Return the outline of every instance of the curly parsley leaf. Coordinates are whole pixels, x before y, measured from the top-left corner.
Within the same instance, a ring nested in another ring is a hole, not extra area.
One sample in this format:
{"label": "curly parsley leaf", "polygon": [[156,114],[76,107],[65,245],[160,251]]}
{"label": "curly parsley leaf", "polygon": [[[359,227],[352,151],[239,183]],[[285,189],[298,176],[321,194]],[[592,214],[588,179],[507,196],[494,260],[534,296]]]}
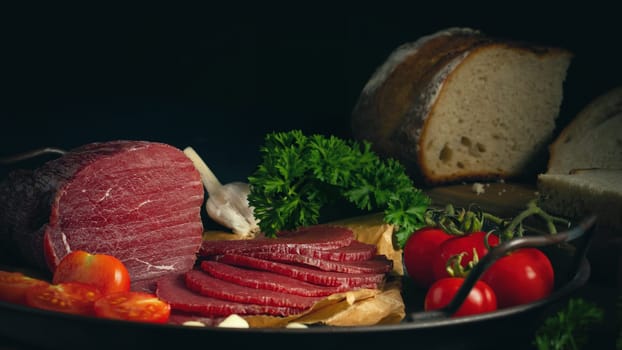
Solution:
{"label": "curly parsley leaf", "polygon": [[385,221],[394,225],[399,228],[395,233],[395,238],[399,247],[403,247],[412,233],[424,226],[425,219],[425,214],[430,202],[427,198],[423,198],[419,193],[412,191],[402,193],[394,200],[388,203],[388,207],[385,211]]}
{"label": "curly parsley leaf", "polygon": [[287,132],[273,133],[266,135],[265,144],[261,148],[262,162],[254,173],[248,179],[252,189],[247,199],[253,207],[261,229],[267,236],[274,236],[278,231],[289,230],[318,223],[320,210],[325,205],[340,198],[345,199],[358,208],[364,210],[384,210],[386,222],[395,225],[398,246],[402,247],[407,237],[413,232],[424,225],[424,214],[430,203],[429,198],[413,185],[404,168],[400,163],[392,159],[382,160],[371,150],[371,145],[367,142],[360,143],[331,136],[316,135],[306,136],[299,129]]}
{"label": "curly parsley leaf", "polygon": [[541,327],[537,330],[534,343],[539,350],[581,349],[587,340],[588,328],[604,320],[604,311],[596,305],[579,298],[572,298],[564,308],[546,319]]}

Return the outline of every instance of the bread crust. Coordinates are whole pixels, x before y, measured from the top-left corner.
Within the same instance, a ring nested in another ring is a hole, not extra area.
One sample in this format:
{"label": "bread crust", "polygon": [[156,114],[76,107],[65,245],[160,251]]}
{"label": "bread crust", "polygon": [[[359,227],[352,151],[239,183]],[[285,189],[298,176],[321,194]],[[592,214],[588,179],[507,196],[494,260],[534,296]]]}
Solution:
{"label": "bread crust", "polygon": [[451,79],[454,72],[478,51],[493,47],[502,47],[522,53],[527,52],[539,55],[572,55],[565,49],[533,45],[528,43],[496,39],[469,28],[453,28],[424,37],[413,43],[406,44],[397,49],[377,71],[363,90],[352,114],[352,130],[355,138],[370,141],[374,150],[382,156],[395,158],[401,161],[415,178],[429,184],[475,179],[506,178],[517,174],[498,172],[494,173],[466,170],[447,175],[433,174],[429,164],[425,164],[423,145],[425,139],[432,136],[428,134],[428,117],[433,112],[442,93],[444,84]]}
{"label": "bread crust", "polygon": [[412,43],[408,43],[399,47],[376,72],[365,87],[354,109],[352,117],[352,130],[355,138],[371,141],[375,151],[384,156],[394,156],[408,164],[416,160],[416,152],[400,150],[404,139],[408,140],[410,135],[404,135],[404,120],[408,120],[409,128],[419,129],[423,122],[423,118],[414,118],[413,115],[421,115],[424,111],[419,111],[420,106],[429,105],[433,96],[425,91],[438,72],[446,67],[447,63],[481,41],[489,40],[477,31],[467,28],[452,28],[422,38]]}

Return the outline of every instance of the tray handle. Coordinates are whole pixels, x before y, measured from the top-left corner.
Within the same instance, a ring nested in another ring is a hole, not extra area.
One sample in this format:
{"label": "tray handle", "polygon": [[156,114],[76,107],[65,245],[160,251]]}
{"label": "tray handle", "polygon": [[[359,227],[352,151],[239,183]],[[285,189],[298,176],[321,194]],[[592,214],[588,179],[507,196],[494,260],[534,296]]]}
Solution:
{"label": "tray handle", "polygon": [[31,150],[21,153],[3,157],[0,157],[0,165],[9,165],[20,162],[32,159],[40,156],[51,155],[63,156],[66,152],[65,150],[59,148],[49,147],[45,147]]}

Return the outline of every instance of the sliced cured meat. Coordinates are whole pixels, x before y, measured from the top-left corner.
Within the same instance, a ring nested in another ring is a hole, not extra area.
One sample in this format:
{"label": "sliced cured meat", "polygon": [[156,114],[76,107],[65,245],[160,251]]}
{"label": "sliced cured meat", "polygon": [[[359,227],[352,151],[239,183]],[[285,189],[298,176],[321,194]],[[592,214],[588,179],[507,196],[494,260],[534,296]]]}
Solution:
{"label": "sliced cured meat", "polygon": [[278,316],[286,316],[296,314],[302,312],[303,310],[287,307],[279,307],[263,305],[238,303],[209,297],[201,295],[192,291],[187,288],[184,281],[185,277],[185,273],[175,273],[162,276],[156,283],[156,295],[170,304],[172,309],[176,312],[180,312],[209,317],[224,317],[232,314],[245,315],[255,315],[262,314]]}
{"label": "sliced cured meat", "polygon": [[348,288],[378,288],[385,278],[385,273],[372,274],[362,273],[355,274],[324,271],[318,269],[283,263],[246,256],[233,254],[226,254],[221,256],[216,257],[216,260],[228,264],[268,271],[298,279],[307,282],[315,284]]}
{"label": "sliced cured meat", "polygon": [[282,254],[296,254],[324,260],[351,262],[367,260],[373,258],[376,254],[376,246],[371,244],[364,243],[354,240],[349,245],[334,249],[319,249],[312,247],[305,246],[304,244],[299,245],[279,246],[271,246],[239,252],[244,255],[248,252],[256,252]]}
{"label": "sliced cured meat", "polygon": [[350,245],[354,240],[354,236],[352,231],[343,227],[318,225],[302,228],[296,231],[285,233],[277,238],[266,238],[262,236],[256,239],[240,240],[217,240],[213,241],[207,240],[202,243],[199,253],[199,256],[207,257],[216,255],[242,253],[252,251],[277,251],[284,252],[299,253],[301,249],[310,249],[326,250],[340,248]]}
{"label": "sliced cured meat", "polygon": [[298,252],[294,251],[287,251],[283,253],[299,254],[319,259],[335,261],[357,261],[368,260],[375,256],[377,249],[375,245],[360,242],[355,240],[350,245],[330,250],[321,250],[309,248],[307,249],[300,249]]}
{"label": "sliced cured meat", "polygon": [[189,270],[193,265],[202,240],[203,227],[200,214],[204,191],[199,174],[181,150],[166,144],[141,141],[114,141],[102,143],[92,143],[70,151],[61,157],[50,161],[30,173],[20,172],[9,177],[0,187],[0,240],[14,247],[29,262],[33,265],[53,271],[62,257],[74,250],[85,250],[92,253],[103,253],[116,256],[126,265],[134,282],[151,279],[166,273]]}
{"label": "sliced cured meat", "polygon": [[321,298],[315,297],[308,297],[283,293],[274,291],[251,288],[215,278],[207,273],[199,270],[191,270],[185,274],[185,285],[191,290],[205,296],[237,302],[243,303],[264,305],[290,307],[300,309],[306,309],[310,307]]}
{"label": "sliced cured meat", "polygon": [[311,297],[326,296],[344,291],[351,290],[351,288],[323,286],[309,283],[294,278],[261,270],[247,269],[225,264],[215,261],[202,261],[200,265],[201,269],[216,278],[252,288],[270,290],[279,292]]}
{"label": "sliced cured meat", "polygon": [[244,255],[261,259],[287,263],[292,263],[310,266],[326,271],[332,271],[346,273],[386,273],[392,270],[392,261],[388,259],[383,255],[378,255],[371,259],[362,261],[350,262],[333,261],[314,258],[303,255],[282,253],[266,252],[249,252]]}

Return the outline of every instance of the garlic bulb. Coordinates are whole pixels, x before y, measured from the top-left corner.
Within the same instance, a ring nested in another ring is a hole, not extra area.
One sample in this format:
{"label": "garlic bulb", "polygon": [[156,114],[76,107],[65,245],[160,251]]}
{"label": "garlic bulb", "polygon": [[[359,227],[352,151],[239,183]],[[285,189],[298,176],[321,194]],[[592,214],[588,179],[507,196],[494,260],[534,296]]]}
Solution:
{"label": "garlic bulb", "polygon": [[242,182],[234,182],[223,185],[205,163],[192,147],[186,147],[183,152],[193,163],[195,167],[199,172],[204,186],[208,193],[208,198],[206,202],[206,211],[209,217],[218,223],[230,229],[235,233],[250,238],[258,234],[260,230],[253,213],[253,208],[249,206],[247,197],[250,191],[249,184]]}

